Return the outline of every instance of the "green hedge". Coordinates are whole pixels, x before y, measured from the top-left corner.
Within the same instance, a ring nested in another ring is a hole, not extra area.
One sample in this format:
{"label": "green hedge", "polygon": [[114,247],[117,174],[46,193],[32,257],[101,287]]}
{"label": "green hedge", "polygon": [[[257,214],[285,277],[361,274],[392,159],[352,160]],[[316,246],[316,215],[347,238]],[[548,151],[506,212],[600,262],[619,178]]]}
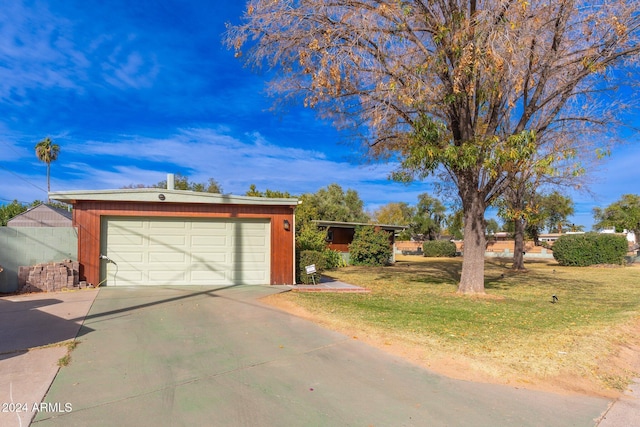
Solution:
{"label": "green hedge", "polygon": [[349,246],[350,259],[350,263],[354,265],[383,266],[389,263],[392,255],[392,247],[389,238],[389,234],[384,231],[375,231],[374,227],[370,226],[365,226],[357,228],[352,242]]}
{"label": "green hedge", "polygon": [[433,240],[431,241],[425,241],[423,245],[423,253],[425,257],[452,257],[456,256],[457,249],[455,243],[451,241],[441,240]]}
{"label": "green hedge", "polygon": [[317,273],[316,282],[321,274],[326,268],[324,252],[319,251],[305,250],[298,253],[297,272],[297,282],[307,284],[312,282],[312,277],[306,274],[306,266],[315,264]]}
{"label": "green hedge", "polygon": [[624,264],[628,246],[626,237],[612,234],[592,233],[586,233],[584,234],[568,235],[562,236],[554,243],[552,248],[554,257],[560,265],[571,266],[586,266],[600,264],[616,264],[620,265]]}

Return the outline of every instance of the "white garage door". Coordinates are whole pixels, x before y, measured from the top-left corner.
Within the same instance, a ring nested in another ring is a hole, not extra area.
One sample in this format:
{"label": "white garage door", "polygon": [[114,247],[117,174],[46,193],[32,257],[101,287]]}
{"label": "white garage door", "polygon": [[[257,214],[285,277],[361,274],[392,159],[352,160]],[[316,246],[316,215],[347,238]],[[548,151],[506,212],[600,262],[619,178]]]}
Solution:
{"label": "white garage door", "polygon": [[101,262],[101,274],[107,285],[218,285],[241,284],[270,284],[270,220],[202,219],[168,218],[130,218],[112,217],[103,219],[102,228],[102,253],[109,257],[114,263]]}

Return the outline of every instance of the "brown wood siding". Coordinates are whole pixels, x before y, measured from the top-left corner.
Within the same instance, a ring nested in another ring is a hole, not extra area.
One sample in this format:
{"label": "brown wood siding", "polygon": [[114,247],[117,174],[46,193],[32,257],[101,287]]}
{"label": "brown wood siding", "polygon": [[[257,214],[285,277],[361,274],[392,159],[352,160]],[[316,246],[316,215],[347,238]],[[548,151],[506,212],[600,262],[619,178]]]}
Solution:
{"label": "brown wood siding", "polygon": [[348,245],[352,243],[355,232],[355,228],[343,228],[333,227],[328,230],[331,231],[333,235],[333,239],[328,243],[328,248],[334,250],[342,252],[349,252]]}
{"label": "brown wood siding", "polygon": [[[333,227],[328,230],[333,232],[333,240],[327,243],[327,247],[332,250],[347,253],[349,252],[349,246],[353,241],[355,234],[355,228],[349,228]],[[389,230],[382,230],[389,234],[389,241],[391,246],[393,246],[395,239],[394,232]],[[379,227],[375,227],[376,231],[380,231],[382,229]]]}
{"label": "brown wood siding", "polygon": [[[294,284],[294,212],[295,206],[263,206],[219,204],[186,204],[115,202],[80,201],[74,204],[73,215],[73,223],[78,229],[78,258],[81,278],[92,284],[98,284],[100,275],[100,251],[101,217],[108,216],[178,217],[187,218],[267,218],[271,220],[271,285]],[[290,223],[290,231],[284,230],[284,219]]]}

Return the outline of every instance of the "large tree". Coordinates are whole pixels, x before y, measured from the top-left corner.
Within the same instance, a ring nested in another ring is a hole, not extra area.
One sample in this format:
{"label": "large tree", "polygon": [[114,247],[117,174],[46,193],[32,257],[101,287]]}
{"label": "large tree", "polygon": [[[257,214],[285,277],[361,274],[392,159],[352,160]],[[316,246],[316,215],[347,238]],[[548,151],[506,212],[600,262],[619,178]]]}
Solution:
{"label": "large tree", "polygon": [[309,249],[318,250],[325,246],[326,231],[320,231],[314,220],[349,222],[368,222],[369,218],[363,210],[364,204],[355,190],[349,189],[345,192],[340,185],[334,183],[320,189],[315,193],[306,193],[299,197],[300,203],[296,209],[296,245],[299,250]]}
{"label": "large tree", "polygon": [[525,270],[524,264],[525,234],[537,242],[541,230],[546,226],[550,232],[562,232],[562,227],[569,224],[568,217],[574,213],[573,202],[570,198],[555,191],[545,195],[538,191],[535,181],[518,182],[518,183],[507,188],[498,202],[499,214],[513,228],[514,240],[514,258],[512,269],[521,271]]}
{"label": "large tree", "polygon": [[542,196],[540,200],[541,217],[544,225],[549,233],[561,233],[564,231],[576,231],[572,229],[573,225],[569,221],[569,217],[574,214],[574,203],[571,198],[555,191],[547,195]]}
{"label": "large tree", "polygon": [[593,211],[595,222],[593,229],[600,230],[607,227],[615,227],[617,232],[621,232],[627,230],[635,234],[635,242],[640,244],[640,196],[635,194],[625,194],[619,200],[604,208],[595,208]]}
{"label": "large tree", "polygon": [[377,223],[381,224],[400,225],[410,225],[415,213],[415,208],[404,202],[391,202],[382,206],[381,206],[371,214],[372,220]]}
{"label": "large tree", "polygon": [[379,224],[399,225],[410,226],[408,228],[399,232],[398,239],[401,240],[409,240],[412,236],[410,229],[414,220],[415,212],[415,207],[411,206],[405,202],[392,202],[380,207],[371,214],[372,221]]}
{"label": "large tree", "polygon": [[[47,165],[47,192],[50,193],[50,166],[53,161],[57,160],[60,150],[60,148],[58,144],[53,143],[49,137],[45,137],[35,145],[35,152],[38,159],[43,162]],[[50,199],[48,193],[47,195],[47,203],[49,203]]]}
{"label": "large tree", "polygon": [[413,223],[412,230],[414,234],[421,235],[424,240],[435,240],[439,238],[446,218],[446,207],[436,198],[431,196],[427,193],[423,193],[418,196],[418,203],[416,207],[416,214]]}
{"label": "large tree", "polygon": [[17,200],[13,200],[11,203],[0,206],[0,226],[6,226],[9,220],[27,210],[29,206],[19,202]]}
{"label": "large tree", "polygon": [[444,171],[456,187],[464,213],[464,256],[459,293],[484,293],[485,209],[509,187],[520,171],[534,162],[549,165],[558,159],[565,160],[576,152],[574,144],[588,139],[574,137],[607,129],[621,104],[611,101],[606,108],[598,108],[598,96],[611,87],[610,80],[623,75],[610,72],[617,65],[629,72],[638,53],[640,3],[635,0],[612,0],[601,2],[562,0],[528,2],[523,0],[332,0],[251,0],[239,25],[229,27],[224,40],[250,65],[272,67],[278,72],[270,87],[282,99],[301,97],[305,105],[314,108],[341,127],[360,129],[370,157],[402,159],[396,178],[422,178],[439,169]]}
{"label": "large tree", "polygon": [[369,222],[369,217],[364,211],[364,203],[360,198],[356,190],[349,189],[345,192],[340,185],[334,183],[320,189],[310,198],[309,202],[316,207],[318,217],[314,218],[319,220],[366,223]]}

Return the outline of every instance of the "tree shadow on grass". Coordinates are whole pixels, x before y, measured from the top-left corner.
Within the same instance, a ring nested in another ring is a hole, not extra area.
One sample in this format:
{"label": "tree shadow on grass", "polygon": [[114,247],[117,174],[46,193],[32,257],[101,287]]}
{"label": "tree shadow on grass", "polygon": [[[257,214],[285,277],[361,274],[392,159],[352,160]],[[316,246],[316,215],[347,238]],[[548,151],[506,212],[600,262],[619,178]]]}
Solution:
{"label": "tree shadow on grass", "polygon": [[393,267],[394,271],[389,273],[389,277],[400,273],[406,275],[411,281],[429,284],[445,284],[449,285],[458,283],[460,279],[461,269],[461,262],[457,259],[453,259],[431,259],[427,262],[399,262]]}

